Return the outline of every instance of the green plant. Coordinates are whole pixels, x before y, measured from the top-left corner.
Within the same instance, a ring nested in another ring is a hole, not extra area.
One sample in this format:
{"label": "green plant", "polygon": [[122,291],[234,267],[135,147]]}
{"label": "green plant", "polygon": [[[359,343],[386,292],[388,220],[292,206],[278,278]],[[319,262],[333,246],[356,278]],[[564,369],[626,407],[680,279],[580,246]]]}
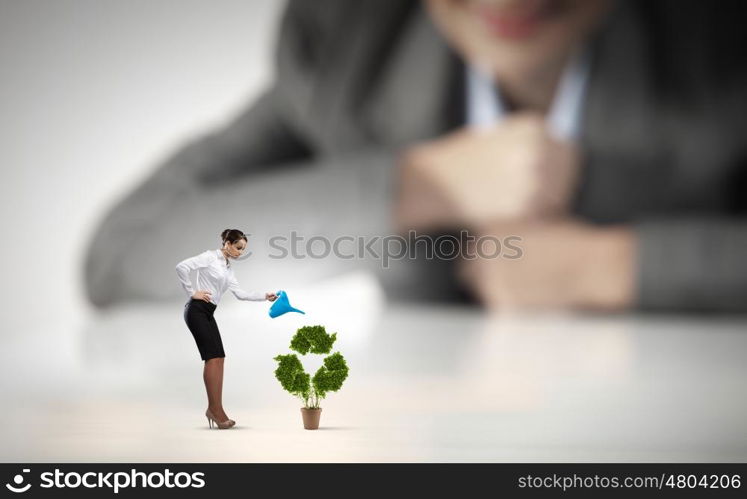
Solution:
{"label": "green plant", "polygon": [[[305,408],[319,408],[320,401],[330,392],[338,391],[347,377],[349,370],[344,358],[338,351],[324,358],[323,364],[312,377],[305,372],[302,364],[296,354],[277,355],[274,359],[279,363],[274,374],[285,390],[302,400]],[[323,325],[303,326],[297,330],[290,343],[290,348],[302,355],[309,353],[326,354],[330,352],[337,336],[337,332],[329,335]]]}

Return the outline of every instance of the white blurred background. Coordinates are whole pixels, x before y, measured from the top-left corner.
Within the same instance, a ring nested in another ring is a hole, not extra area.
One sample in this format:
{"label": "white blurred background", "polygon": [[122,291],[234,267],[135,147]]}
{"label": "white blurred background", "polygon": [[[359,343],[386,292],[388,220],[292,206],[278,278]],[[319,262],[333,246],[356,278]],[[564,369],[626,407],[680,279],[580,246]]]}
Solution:
{"label": "white blurred background", "polygon": [[81,270],[83,249],[98,218],[113,198],[133,187],[160,161],[187,138],[220,124],[259,93],[272,80],[272,49],[278,21],[285,2],[276,0],[131,0],[0,0],[0,159],[4,173],[0,189],[3,278],[2,295],[5,312],[1,327],[3,340],[41,330],[51,335],[67,334],[84,324],[90,311],[82,291]]}

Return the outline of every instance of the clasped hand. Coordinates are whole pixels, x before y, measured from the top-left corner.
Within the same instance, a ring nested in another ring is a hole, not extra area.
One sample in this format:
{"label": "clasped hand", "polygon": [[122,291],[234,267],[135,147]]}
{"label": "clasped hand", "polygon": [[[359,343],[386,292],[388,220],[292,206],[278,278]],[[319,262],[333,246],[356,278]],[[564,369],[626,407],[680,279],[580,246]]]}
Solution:
{"label": "clasped hand", "polygon": [[569,207],[575,193],[582,162],[576,145],[551,136],[542,116],[532,113],[517,113],[487,130],[463,129],[431,141],[415,145],[403,154],[398,165],[400,176],[397,204],[395,208],[397,229],[403,233],[409,230],[425,232],[441,229],[466,228],[477,235],[519,236],[522,255],[519,259],[491,258],[462,259],[458,264],[459,277],[481,302],[489,308],[565,308],[624,309],[633,301],[633,273],[634,241],[632,231],[625,227],[596,226],[570,216]]}

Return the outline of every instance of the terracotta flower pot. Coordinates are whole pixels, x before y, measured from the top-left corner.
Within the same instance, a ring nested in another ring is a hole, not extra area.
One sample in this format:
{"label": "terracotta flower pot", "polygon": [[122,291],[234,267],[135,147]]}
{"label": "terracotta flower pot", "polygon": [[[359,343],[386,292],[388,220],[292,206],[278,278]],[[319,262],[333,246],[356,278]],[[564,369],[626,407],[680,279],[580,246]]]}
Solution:
{"label": "terracotta flower pot", "polygon": [[318,429],[321,413],[321,408],[314,409],[306,408],[301,408],[302,415],[304,428],[308,430]]}

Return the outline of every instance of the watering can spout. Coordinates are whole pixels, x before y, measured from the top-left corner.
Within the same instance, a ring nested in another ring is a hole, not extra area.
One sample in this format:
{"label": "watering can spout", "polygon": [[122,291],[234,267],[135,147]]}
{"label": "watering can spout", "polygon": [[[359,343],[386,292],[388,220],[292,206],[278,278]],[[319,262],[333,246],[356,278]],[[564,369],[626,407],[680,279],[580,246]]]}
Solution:
{"label": "watering can spout", "polygon": [[271,318],[275,318],[288,312],[295,312],[305,314],[303,311],[293,307],[290,305],[288,297],[285,291],[279,290],[276,294],[277,298],[272,305],[269,310],[269,314]]}

